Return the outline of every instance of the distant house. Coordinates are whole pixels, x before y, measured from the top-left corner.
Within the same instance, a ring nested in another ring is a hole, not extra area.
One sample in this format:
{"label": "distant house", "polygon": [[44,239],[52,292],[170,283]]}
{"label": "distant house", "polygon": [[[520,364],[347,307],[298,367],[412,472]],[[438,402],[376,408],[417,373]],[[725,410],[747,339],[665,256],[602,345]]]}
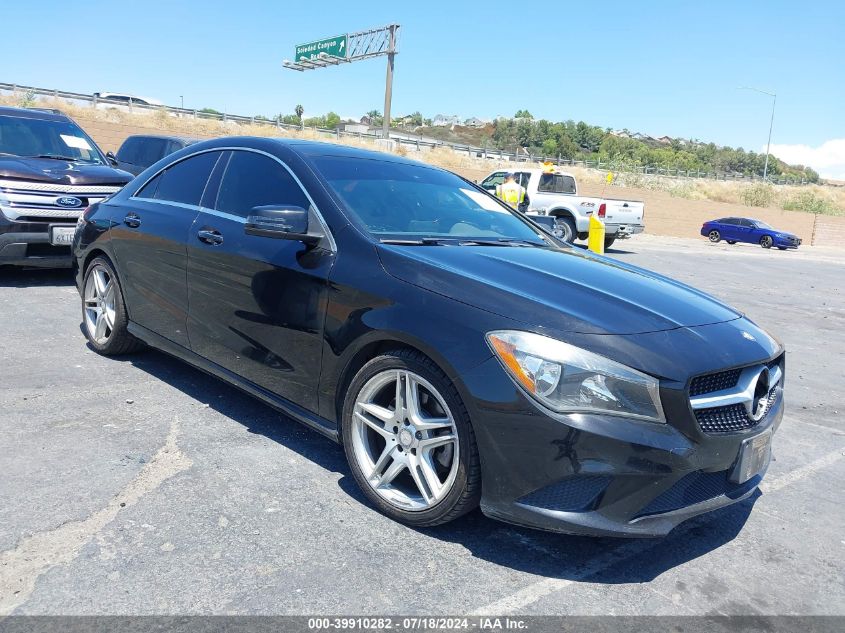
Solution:
{"label": "distant house", "polygon": [[656,140],[652,137],[641,133],[636,133],[632,134],[631,133],[630,138],[637,140],[644,141],[654,141]]}
{"label": "distant house", "polygon": [[372,120],[369,116],[363,115],[360,120],[360,124],[368,126],[372,126]]}
{"label": "distant house", "polygon": [[627,131],[623,130],[614,130],[610,132],[611,135],[620,138],[630,138],[631,136]]}
{"label": "distant house", "polygon": [[439,114],[434,117],[432,121],[432,125],[436,127],[448,127],[460,124],[460,119],[456,115],[448,116]]}
{"label": "distant house", "polygon": [[663,135],[665,136],[658,137],[656,140],[657,142],[662,144],[667,145],[672,143],[673,139],[672,137],[667,136]]}
{"label": "distant house", "polygon": [[484,127],[486,123],[482,120],[476,117],[472,117],[464,120],[464,126],[468,127],[479,128]]}

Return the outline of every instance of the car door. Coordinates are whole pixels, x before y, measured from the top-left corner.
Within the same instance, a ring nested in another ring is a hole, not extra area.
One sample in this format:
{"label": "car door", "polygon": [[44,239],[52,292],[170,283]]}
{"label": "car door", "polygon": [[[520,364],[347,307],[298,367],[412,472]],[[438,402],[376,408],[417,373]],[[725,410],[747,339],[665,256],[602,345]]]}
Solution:
{"label": "car door", "polygon": [[750,220],[744,219],[738,219],[737,234],[739,237],[738,241],[749,243],[756,243],[760,238],[756,236],[758,232],[755,225]]}
{"label": "car door", "polygon": [[739,232],[738,218],[725,218],[720,221],[719,231],[723,240],[738,241],[741,239]]}
{"label": "car door", "polygon": [[313,411],[317,410],[317,395],[329,272],[335,256],[331,249],[306,246],[303,242],[245,234],[245,223],[252,209],[259,206],[296,206],[311,210],[312,216],[309,226],[319,230],[319,223],[313,203],[292,173],[279,159],[263,153],[245,150],[232,150],[222,167],[218,195],[198,215],[191,230],[188,249],[188,275],[189,299],[188,332],[193,350],[199,355],[272,392]]}
{"label": "car door", "polygon": [[209,177],[222,152],[214,151],[200,153],[186,158],[161,171],[145,184],[121,206],[120,211],[112,220],[111,241],[122,275],[124,296],[131,321],[185,347],[189,347],[186,324],[188,303],[187,282],[187,247],[188,233],[200,209],[199,205]]}

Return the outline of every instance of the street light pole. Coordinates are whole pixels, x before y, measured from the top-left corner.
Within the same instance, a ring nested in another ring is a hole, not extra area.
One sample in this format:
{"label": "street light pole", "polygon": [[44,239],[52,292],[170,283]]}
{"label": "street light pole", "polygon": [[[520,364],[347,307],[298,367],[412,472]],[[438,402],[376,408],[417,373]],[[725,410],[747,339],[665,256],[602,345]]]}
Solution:
{"label": "street light pole", "polygon": [[180,95],[181,105],[181,109],[184,109],[184,96],[182,95]]}
{"label": "street light pole", "polygon": [[740,88],[743,89],[750,90],[772,97],[773,101],[768,139],[766,156],[764,164],[764,172],[763,177],[764,181],[767,180],[768,165],[769,159],[771,140],[776,102],[777,94],[751,87],[744,86]]}

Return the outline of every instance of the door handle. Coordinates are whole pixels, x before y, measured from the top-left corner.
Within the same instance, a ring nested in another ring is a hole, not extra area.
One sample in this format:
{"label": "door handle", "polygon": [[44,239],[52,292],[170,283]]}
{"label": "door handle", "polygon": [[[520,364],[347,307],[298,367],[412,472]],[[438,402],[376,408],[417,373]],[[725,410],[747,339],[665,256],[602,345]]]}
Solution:
{"label": "door handle", "polygon": [[219,231],[212,229],[202,229],[197,232],[197,237],[201,242],[212,245],[219,245],[223,243],[223,236]]}
{"label": "door handle", "polygon": [[125,217],[123,221],[125,225],[131,228],[138,228],[141,224],[141,217],[134,213],[128,213]]}

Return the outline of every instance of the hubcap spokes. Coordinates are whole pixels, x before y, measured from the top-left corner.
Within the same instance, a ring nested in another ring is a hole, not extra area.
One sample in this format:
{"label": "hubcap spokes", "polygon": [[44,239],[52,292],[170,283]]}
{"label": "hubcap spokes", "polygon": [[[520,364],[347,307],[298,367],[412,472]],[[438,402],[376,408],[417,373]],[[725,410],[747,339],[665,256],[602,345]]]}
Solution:
{"label": "hubcap spokes", "polygon": [[372,489],[384,499],[398,508],[417,511],[432,507],[443,499],[451,488],[457,473],[458,459],[458,436],[453,417],[442,397],[430,383],[412,372],[401,370],[391,370],[377,375],[365,384],[356,401],[353,412],[353,449],[356,460]]}
{"label": "hubcap spokes", "polygon": [[115,296],[116,290],[114,282],[109,273],[106,269],[98,265],[92,270],[87,279],[84,291],[84,305],[85,325],[91,339],[100,344],[107,342],[114,328],[115,314]]}

